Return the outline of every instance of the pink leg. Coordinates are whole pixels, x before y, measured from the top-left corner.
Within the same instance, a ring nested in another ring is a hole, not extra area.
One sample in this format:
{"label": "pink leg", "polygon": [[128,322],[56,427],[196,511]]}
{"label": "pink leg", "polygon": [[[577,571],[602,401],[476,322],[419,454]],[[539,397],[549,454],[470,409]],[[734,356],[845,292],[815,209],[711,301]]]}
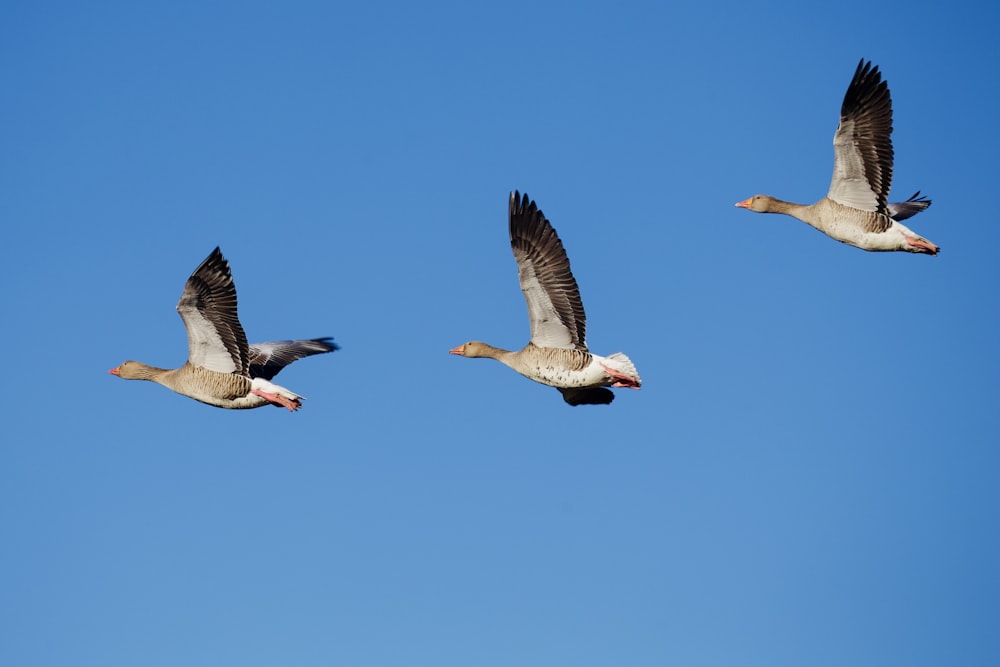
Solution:
{"label": "pink leg", "polygon": [[912,246],[928,250],[932,255],[936,255],[939,250],[938,247],[922,238],[915,238],[904,235],[904,237],[908,243]]}
{"label": "pink leg", "polygon": [[297,400],[290,400],[276,393],[270,393],[257,389],[255,389],[250,392],[261,397],[262,397],[271,402],[282,406],[293,412],[301,407],[301,403]]}
{"label": "pink leg", "polygon": [[630,388],[639,389],[640,385],[633,377],[619,372],[603,364],[600,365],[609,376],[617,381],[611,385],[618,388]]}

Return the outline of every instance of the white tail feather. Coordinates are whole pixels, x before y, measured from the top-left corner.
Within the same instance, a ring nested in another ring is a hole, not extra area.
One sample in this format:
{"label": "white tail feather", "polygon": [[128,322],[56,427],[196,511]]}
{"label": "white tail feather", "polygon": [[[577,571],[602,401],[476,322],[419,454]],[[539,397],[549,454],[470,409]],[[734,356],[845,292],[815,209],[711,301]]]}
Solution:
{"label": "white tail feather", "polygon": [[612,367],[623,373],[631,376],[639,383],[641,383],[641,379],[633,363],[628,356],[621,352],[617,352],[605,357],[609,360],[615,362]]}

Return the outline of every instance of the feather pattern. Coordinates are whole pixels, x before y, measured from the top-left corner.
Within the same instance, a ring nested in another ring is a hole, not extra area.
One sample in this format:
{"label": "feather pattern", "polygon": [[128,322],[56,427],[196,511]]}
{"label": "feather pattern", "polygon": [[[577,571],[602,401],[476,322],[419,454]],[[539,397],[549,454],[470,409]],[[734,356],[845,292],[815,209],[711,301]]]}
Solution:
{"label": "feather pattern", "polygon": [[813,205],[802,205],[759,194],[735,205],[760,213],[778,213],[790,215],[810,225],[838,241],[869,251],[900,251],[937,255],[939,247],[914,232],[900,222],[927,208],[932,202],[918,192],[904,203],[887,203],[892,180],[894,154],[891,140],[893,111],[889,90],[877,67],[862,59],[859,63],[843,100],[839,124],[833,140],[835,157],[833,173],[828,194]]}
{"label": "feather pattern", "polygon": [[135,361],[126,361],[109,372],[124,379],[153,381],[181,394],[210,405],[231,409],[247,409],[272,404],[294,410],[301,407],[300,396],[269,381],[283,368],[302,357],[338,350],[331,338],[266,342],[250,346],[238,318],[236,291],[228,262],[217,247],[198,267],[187,281],[177,308],[186,326],[189,348],[188,361],[178,369],[163,369]]}
{"label": "feather pattern", "polygon": [[271,379],[286,366],[297,360],[310,355],[329,352],[339,349],[331,337],[306,340],[287,340],[252,344],[249,349],[249,374],[251,378],[259,377],[267,380]]}
{"label": "feather pattern", "polygon": [[640,389],[641,379],[630,359],[620,352],[604,357],[590,353],[586,343],[586,321],[582,300],[563,245],[550,223],[530,198],[515,191],[511,193],[509,201],[509,228],[511,247],[519,268],[519,280],[526,301],[532,337],[522,350],[510,351],[478,341],[470,341],[453,349],[450,353],[472,358],[493,358],[533,381],[557,388],[569,405],[608,404],[615,398],[608,386]]}
{"label": "feather pattern", "polygon": [[918,191],[904,202],[889,203],[888,206],[890,218],[898,222],[907,219],[931,206],[932,201],[925,196],[921,196],[919,191]]}
{"label": "feather pattern", "polygon": [[511,247],[519,268],[519,279],[528,309],[532,343],[540,347],[572,349],[586,351],[586,318],[577,283],[571,271],[569,260],[561,241],[548,220],[526,193],[522,198],[516,190],[510,197],[509,226]]}
{"label": "feather pattern", "polygon": [[842,103],[840,123],[834,137],[835,158],[834,171],[828,196],[832,200],[850,207],[879,214],[871,220],[872,232],[883,231],[889,226],[887,200],[891,184],[894,157],[891,139],[892,125],[892,103],[887,83],[883,81],[877,67],[861,59]]}
{"label": "feather pattern", "polygon": [[247,375],[249,370],[248,347],[246,336],[237,316],[237,296],[229,265],[222,255],[220,248],[216,247],[214,251],[201,263],[188,280],[178,304],[177,309],[185,324],[189,343],[189,363],[217,372]]}

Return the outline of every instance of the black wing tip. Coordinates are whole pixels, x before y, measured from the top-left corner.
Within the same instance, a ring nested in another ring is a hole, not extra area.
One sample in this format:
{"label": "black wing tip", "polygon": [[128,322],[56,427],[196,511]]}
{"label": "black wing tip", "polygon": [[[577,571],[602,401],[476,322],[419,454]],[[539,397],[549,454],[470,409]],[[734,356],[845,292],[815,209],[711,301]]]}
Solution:
{"label": "black wing tip", "polygon": [[867,61],[862,57],[851,83],[851,87],[862,86],[868,88],[887,87],[887,82],[883,80],[882,75],[877,65],[873,65],[871,61]]}
{"label": "black wing tip", "polygon": [[224,277],[228,277],[231,281],[231,269],[228,261],[223,255],[219,246],[216,247],[195,270],[191,276],[197,275],[204,270],[210,269],[219,273]]}
{"label": "black wing tip", "polygon": [[221,250],[220,246],[216,246],[206,259],[204,263],[209,265],[209,263],[214,264],[220,263],[225,264],[228,266],[228,262],[224,256]]}
{"label": "black wing tip", "polygon": [[883,99],[890,104],[887,81],[883,80],[881,73],[877,65],[873,65],[871,61],[861,58],[847,90],[842,104],[841,115],[846,116],[860,107],[876,103]]}
{"label": "black wing tip", "polygon": [[882,82],[882,76],[878,65],[873,65],[872,61],[862,57],[859,62],[851,83],[852,86],[859,85],[865,83],[871,86],[876,86]]}
{"label": "black wing tip", "polygon": [[932,200],[923,195],[918,191],[905,201],[891,203],[888,205],[891,219],[898,221],[903,221],[925,210],[931,206]]}
{"label": "black wing tip", "polygon": [[509,213],[512,218],[516,216],[533,216],[541,213],[535,201],[531,199],[526,192],[522,194],[517,190],[510,193],[509,208]]}
{"label": "black wing tip", "polygon": [[512,223],[516,218],[531,221],[546,220],[545,215],[534,200],[529,197],[528,193],[521,193],[516,190],[510,193],[509,208],[509,218]]}
{"label": "black wing tip", "polygon": [[521,194],[516,190],[511,194],[508,229],[512,248],[525,245],[545,247],[554,244],[557,249],[552,251],[557,255],[560,253],[565,254],[561,240],[550,222],[534,200],[531,200],[527,193]]}
{"label": "black wing tip", "polygon": [[285,347],[302,351],[307,351],[306,356],[331,352],[341,349],[340,345],[337,344],[332,337],[320,337],[322,338],[302,339],[289,339],[277,341],[269,341],[266,343],[257,343],[254,345],[272,345],[278,347]]}
{"label": "black wing tip", "polygon": [[321,338],[309,339],[310,342],[326,348],[323,353],[335,351],[341,349],[341,346],[335,343],[333,337],[323,337]]}
{"label": "black wing tip", "polygon": [[258,343],[254,345],[270,345],[280,347],[298,347],[325,348],[321,350],[316,349],[312,352],[313,354],[337,350],[341,347],[335,343],[333,337],[320,337],[309,339],[289,339],[277,341],[269,341],[265,343]]}
{"label": "black wing tip", "polygon": [[873,65],[871,60],[866,60],[863,56],[859,61],[855,74],[855,78],[863,78],[870,76],[880,77],[880,73],[877,65]]}
{"label": "black wing tip", "polygon": [[551,227],[542,211],[526,192],[522,194],[516,190],[511,193],[509,203],[509,231],[512,244],[518,239],[527,235],[534,236],[539,228]]}

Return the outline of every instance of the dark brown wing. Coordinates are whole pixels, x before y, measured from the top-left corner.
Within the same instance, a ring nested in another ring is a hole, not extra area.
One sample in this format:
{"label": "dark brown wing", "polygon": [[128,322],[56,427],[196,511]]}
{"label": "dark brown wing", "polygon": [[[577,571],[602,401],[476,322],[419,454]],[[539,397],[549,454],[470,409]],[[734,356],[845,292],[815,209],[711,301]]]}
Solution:
{"label": "dark brown wing", "polygon": [[904,202],[890,203],[888,205],[890,216],[897,221],[901,221],[909,218],[924,210],[930,206],[932,202],[925,196],[921,196],[919,191]]}
{"label": "dark brown wing", "polygon": [[601,387],[593,387],[589,388],[558,388],[563,395],[564,401],[573,406],[588,404],[610,404],[614,399],[614,393],[609,389]]}

